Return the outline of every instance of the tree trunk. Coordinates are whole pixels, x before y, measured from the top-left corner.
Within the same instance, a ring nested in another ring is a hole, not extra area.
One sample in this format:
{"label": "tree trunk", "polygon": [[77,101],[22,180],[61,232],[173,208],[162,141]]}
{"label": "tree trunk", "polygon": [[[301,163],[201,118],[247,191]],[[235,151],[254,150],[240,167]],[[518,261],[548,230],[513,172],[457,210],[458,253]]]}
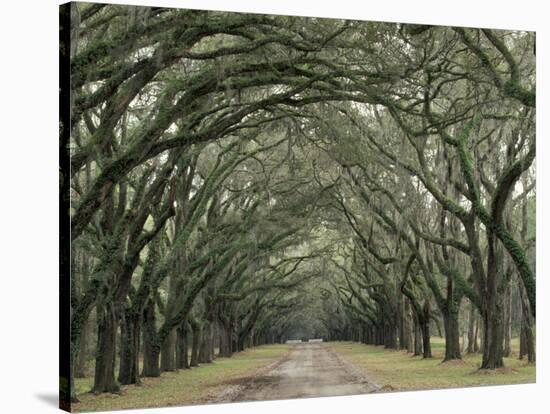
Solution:
{"label": "tree trunk", "polygon": [[423,323],[421,329],[422,327],[422,334],[423,354],[423,358],[432,358],[432,355],[430,339],[430,334],[429,323]]}
{"label": "tree trunk", "polygon": [[115,379],[116,336],[118,319],[116,309],[112,303],[108,303],[97,306],[98,332],[97,353],[96,360],[93,391],[94,393],[111,392],[117,392],[121,389]]}
{"label": "tree trunk", "polygon": [[231,339],[231,345],[232,353],[238,352],[239,351],[238,344],[238,340],[232,336]]}
{"label": "tree trunk", "polygon": [[[74,370],[74,377],[79,378],[85,378],[87,375],[88,351],[88,344],[91,333],[91,325],[89,319],[89,313],[83,318],[79,343],[78,348],[78,356]],[[80,263],[81,272],[80,289],[82,293],[88,285],[89,259],[85,254],[82,253]],[[76,263],[76,255],[74,251],[71,258],[73,262],[71,269],[75,269]]]}
{"label": "tree trunk", "polygon": [[121,321],[121,340],[120,363],[118,379],[119,383],[124,385],[131,384],[137,384],[140,382],[139,377],[139,356],[141,320],[140,315],[132,315],[129,309],[127,309]]}
{"label": "tree trunk", "polygon": [[162,345],[161,352],[161,361],[160,368],[161,372],[174,371],[176,370],[176,339],[177,333],[175,328],[170,333]]}
{"label": "tree trunk", "polygon": [[178,369],[186,369],[190,368],[189,364],[188,353],[188,335],[187,322],[185,319],[177,330],[176,355],[176,365]]}
{"label": "tree trunk", "polygon": [[429,302],[426,301],[423,308],[423,315],[421,319],[421,323],[423,346],[423,358],[432,358],[432,355],[430,339],[430,309]]}
{"label": "tree trunk", "polygon": [[484,327],[483,342],[483,355],[481,367],[483,369],[494,369],[504,367],[503,358],[503,339],[502,318],[502,314],[496,315],[494,311],[491,311],[485,316],[483,322]]}
{"label": "tree trunk", "polygon": [[370,325],[368,331],[368,336],[367,343],[371,345],[374,345],[376,342],[376,327],[372,325]]}
{"label": "tree trunk", "polygon": [[414,326],[412,321],[411,314],[408,303],[405,304],[404,325],[404,331],[407,353],[414,353]]}
{"label": "tree trunk", "polygon": [[82,325],[82,332],[79,343],[78,355],[76,364],[74,370],[74,376],[77,378],[85,378],[87,375],[87,369],[88,347],[88,338],[90,334],[90,324],[87,318]]}
{"label": "tree trunk", "polygon": [[519,359],[522,360],[527,354],[526,334],[525,329],[525,322],[523,318],[524,317],[522,317],[520,329],[520,340],[519,355]]}
{"label": "tree trunk", "polygon": [[531,324],[527,324],[524,326],[525,338],[526,354],[528,358],[528,363],[533,363],[536,361],[536,357],[535,340],[534,335],[533,328]]}
{"label": "tree trunk", "polygon": [[389,323],[385,325],[384,332],[384,344],[385,348],[390,349],[398,349],[397,334],[397,327],[394,325]]}
{"label": "tree trunk", "polygon": [[212,361],[210,352],[211,348],[212,338],[212,324],[208,320],[203,327],[202,332],[202,338],[199,350],[199,354],[198,361],[200,363],[211,363]]}
{"label": "tree trunk", "polygon": [[244,350],[245,348],[245,337],[239,337],[237,341],[237,352],[240,352]]}
{"label": "tree trunk", "polygon": [[375,341],[375,345],[384,345],[384,328],[381,326],[377,326],[376,328],[376,332],[375,337],[376,335]]}
{"label": "tree trunk", "polygon": [[534,323],[532,313],[529,308],[529,304],[524,287],[519,283],[520,291],[520,297],[522,308],[522,316],[520,340],[523,344],[523,349],[520,349],[520,360],[523,356],[527,355],[529,363],[534,363],[536,360],[535,337],[534,330]]}
{"label": "tree trunk", "polygon": [[212,328],[211,345],[210,352],[212,361],[216,359],[217,357],[216,351],[216,347],[217,347],[219,351],[219,324],[216,320],[215,324],[214,322]]}
{"label": "tree trunk", "polygon": [[414,324],[413,323],[414,335],[414,356],[418,356],[422,355],[423,344],[422,343],[422,329],[417,317],[415,317]]}
{"label": "tree trunk", "polygon": [[474,339],[474,353],[479,353],[480,351],[480,342],[482,342],[478,340],[478,336],[481,336],[480,329],[481,317],[477,314],[475,320]]}
{"label": "tree trunk", "polygon": [[460,337],[459,328],[458,313],[456,312],[451,311],[443,313],[444,324],[445,328],[445,354],[444,361],[454,360],[458,359],[462,359],[461,355],[460,344]]}
{"label": "tree trunk", "polygon": [[198,321],[191,319],[190,321],[193,335],[192,340],[192,348],[190,366],[195,367],[199,366],[199,351],[201,343],[202,333],[202,326]]}
{"label": "tree trunk", "polygon": [[468,343],[467,348],[467,353],[470,354],[475,352],[476,342],[477,341],[475,328],[476,318],[475,305],[471,303],[470,308],[468,326],[468,335],[467,339]]}
{"label": "tree trunk", "polygon": [[220,332],[220,344],[219,355],[223,357],[232,357],[232,339],[231,328],[222,324]]}
{"label": "tree trunk", "polygon": [[406,315],[405,315],[403,299],[402,295],[398,295],[398,315],[399,345],[399,349],[408,349],[408,338],[406,332],[406,320],[405,322]]}
{"label": "tree trunk", "polygon": [[512,332],[512,290],[511,283],[508,283],[506,291],[505,301],[504,306],[504,336],[503,357],[510,357],[512,352],[511,346]]}
{"label": "tree trunk", "polygon": [[488,232],[488,243],[487,290],[485,296],[485,306],[483,318],[483,355],[481,369],[496,369],[504,366],[503,359],[503,336],[504,332],[503,325],[504,321],[503,312],[503,296],[499,290],[500,280],[496,255],[496,243],[495,236],[490,232]]}
{"label": "tree trunk", "polygon": [[143,367],[142,376],[147,377],[160,377],[160,366],[159,362],[160,348],[156,328],[155,303],[150,299],[144,311],[143,338]]}
{"label": "tree trunk", "polygon": [[407,324],[406,335],[408,336],[408,340],[407,344],[408,344],[407,348],[407,352],[410,353],[414,353],[414,325],[410,319],[409,319]]}

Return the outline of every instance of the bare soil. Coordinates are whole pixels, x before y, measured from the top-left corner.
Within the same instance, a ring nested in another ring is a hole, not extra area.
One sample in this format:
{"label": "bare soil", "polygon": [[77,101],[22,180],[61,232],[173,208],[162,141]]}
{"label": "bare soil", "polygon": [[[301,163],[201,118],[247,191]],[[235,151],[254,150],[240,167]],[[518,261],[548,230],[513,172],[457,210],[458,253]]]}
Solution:
{"label": "bare soil", "polygon": [[242,379],[239,385],[233,384],[225,391],[216,402],[270,400],[329,396],[338,396],[369,393],[377,389],[377,385],[370,382],[364,374],[342,359],[327,345],[319,343],[306,343],[293,345],[288,354],[267,369],[253,377]]}

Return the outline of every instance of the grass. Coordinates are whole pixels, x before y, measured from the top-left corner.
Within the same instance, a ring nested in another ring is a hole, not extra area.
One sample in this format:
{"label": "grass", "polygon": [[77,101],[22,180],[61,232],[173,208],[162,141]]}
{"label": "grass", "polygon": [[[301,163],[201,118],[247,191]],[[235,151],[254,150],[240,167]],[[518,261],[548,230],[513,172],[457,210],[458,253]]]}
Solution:
{"label": "grass", "polygon": [[465,387],[474,386],[531,383],[535,382],[536,376],[536,369],[534,365],[517,359],[518,341],[513,341],[513,348],[517,352],[510,358],[504,358],[505,369],[494,372],[478,371],[481,361],[481,354],[463,355],[463,363],[442,363],[445,351],[444,338],[431,338],[433,359],[424,359],[420,357],[414,357],[404,351],[387,350],[380,346],[367,345],[348,342],[333,342],[329,345],[339,354],[359,368],[364,369],[370,379],[386,390],[414,390]]}
{"label": "grass", "polygon": [[164,373],[158,378],[143,378],[142,385],[132,385],[123,387],[120,394],[105,394],[95,395],[89,392],[93,383],[93,378],[75,379],[75,385],[80,403],[73,405],[73,411],[98,411],[165,406],[174,406],[205,403],[215,397],[233,381],[250,376],[259,368],[266,366],[279,359],[288,351],[288,345],[266,345],[242,351],[231,358],[217,358],[213,363],[203,364],[198,368]]}

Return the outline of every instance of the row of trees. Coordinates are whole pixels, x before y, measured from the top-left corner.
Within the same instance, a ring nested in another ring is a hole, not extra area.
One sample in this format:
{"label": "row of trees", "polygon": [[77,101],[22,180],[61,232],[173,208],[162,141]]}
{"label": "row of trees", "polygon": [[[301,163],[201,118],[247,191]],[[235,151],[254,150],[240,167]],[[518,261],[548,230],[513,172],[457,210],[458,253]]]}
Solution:
{"label": "row of trees", "polygon": [[71,254],[71,377],[83,374],[91,348],[95,359],[94,392],[110,392],[145,377],[214,360],[216,350],[225,357],[250,345],[280,340],[302,331],[338,338],[362,329],[365,341],[410,347],[409,332],[414,333],[414,348],[429,356],[430,320],[442,316],[449,360],[460,358],[458,316],[468,300],[471,314],[480,316],[484,368],[500,368],[512,312],[503,312],[507,297],[522,303],[521,331],[530,361],[534,359],[535,278],[534,273],[534,206],[535,108],[533,34],[525,33],[124,6],[73,4],[61,9],[70,25],[70,41],[61,52],[70,56],[71,120],[62,124],[62,133],[70,134],[70,178]]}
{"label": "row of trees", "polygon": [[[72,337],[80,352],[81,364],[85,361],[88,345],[85,332],[90,313],[93,309],[97,327],[94,392],[115,391],[119,385],[139,382],[139,375],[158,376],[162,372],[213,361],[215,343],[221,356],[230,356],[251,343],[273,341],[281,316],[300,304],[300,297],[283,293],[300,287],[317,272],[313,261],[320,253],[300,245],[310,232],[306,227],[308,211],[300,211],[303,201],[290,195],[290,184],[274,175],[281,169],[287,154],[278,148],[287,141],[286,133],[272,129],[269,133],[283,136],[270,144],[259,134],[225,140],[214,145],[207,145],[134,170],[135,175],[121,183],[123,191],[112,193],[109,207],[100,212],[91,232],[73,242],[74,276]],[[187,358],[188,332],[192,332],[191,361]],[[90,251],[98,251],[95,260],[88,260]],[[143,371],[139,371],[140,348],[143,358]],[[261,191],[263,186],[274,187],[269,193]],[[114,374],[118,351],[119,374]]]}
{"label": "row of trees", "polygon": [[[460,305],[469,301],[468,351],[476,348],[475,330],[477,314],[481,318],[480,331],[483,356],[482,368],[493,369],[503,367],[503,356],[509,356],[514,308],[519,310],[521,348],[520,357],[526,356],[531,363],[535,360],[534,320],[536,315],[535,288],[535,179],[533,166],[535,155],[535,112],[532,105],[516,97],[505,101],[501,90],[463,69],[473,64],[465,50],[470,51],[484,68],[498,60],[472,41],[472,36],[462,29],[439,30],[438,35],[415,37],[408,43],[423,49],[420,59],[432,62],[419,77],[408,78],[400,92],[401,109],[395,106],[366,108],[351,104],[327,114],[313,128],[335,139],[324,149],[341,168],[337,178],[326,176],[325,181],[339,182],[332,192],[332,207],[338,212],[336,222],[354,234],[352,240],[347,240],[333,265],[346,279],[334,287],[353,322],[365,324],[365,341],[393,348],[405,348],[430,358],[430,326],[433,319],[441,318],[445,337],[445,361],[461,358]],[[496,47],[511,74],[522,66],[534,70],[521,59],[534,63],[524,38],[512,36],[499,39],[490,31],[483,31],[486,41]],[[514,44],[510,39],[517,41],[517,57],[512,57]]]}

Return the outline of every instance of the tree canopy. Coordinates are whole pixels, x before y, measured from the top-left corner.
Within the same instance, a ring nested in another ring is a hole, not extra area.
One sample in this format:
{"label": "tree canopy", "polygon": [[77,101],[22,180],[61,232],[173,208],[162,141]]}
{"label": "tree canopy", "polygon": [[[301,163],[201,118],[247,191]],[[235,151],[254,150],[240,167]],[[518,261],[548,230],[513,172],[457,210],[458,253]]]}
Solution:
{"label": "tree canopy", "polygon": [[[81,374],[89,347],[96,349],[94,392],[105,392],[168,371],[212,361],[216,354],[227,356],[248,346],[294,338],[356,339],[431,356],[430,336],[435,328],[446,338],[445,360],[461,359],[460,337],[467,332],[469,352],[475,324],[480,325],[484,369],[501,368],[512,328],[520,334],[529,360],[534,360],[535,276],[535,35],[528,32],[231,13],[208,11],[79,3],[61,11],[70,19],[70,45],[65,45],[70,61],[70,120],[60,126],[69,137],[70,170],[63,179],[70,183],[71,255],[71,360],[75,375]],[[513,306],[522,310],[513,317]]]}

